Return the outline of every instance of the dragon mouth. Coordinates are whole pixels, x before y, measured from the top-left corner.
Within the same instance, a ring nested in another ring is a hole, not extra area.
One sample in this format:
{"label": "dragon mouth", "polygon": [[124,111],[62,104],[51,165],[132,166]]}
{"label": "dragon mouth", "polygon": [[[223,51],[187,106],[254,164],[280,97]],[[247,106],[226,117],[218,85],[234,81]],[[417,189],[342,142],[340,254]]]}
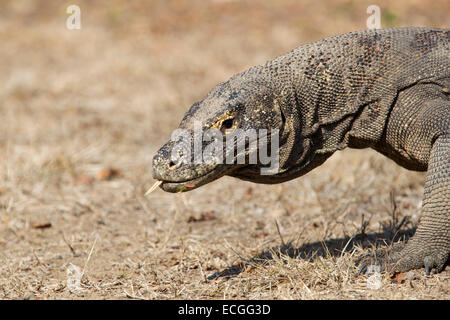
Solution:
{"label": "dragon mouth", "polygon": [[195,178],[181,181],[158,180],[159,187],[163,190],[167,192],[175,193],[179,193],[193,190],[203,185],[211,182],[218,179],[226,174],[232,168],[226,168],[225,166],[217,167],[203,175]]}

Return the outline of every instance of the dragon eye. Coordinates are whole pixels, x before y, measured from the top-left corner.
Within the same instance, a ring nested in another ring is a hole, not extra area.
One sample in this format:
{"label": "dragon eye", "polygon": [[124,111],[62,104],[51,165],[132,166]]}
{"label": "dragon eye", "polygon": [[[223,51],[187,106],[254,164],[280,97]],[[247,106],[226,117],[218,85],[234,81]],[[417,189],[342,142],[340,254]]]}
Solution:
{"label": "dragon eye", "polygon": [[232,118],[230,119],[224,120],[222,123],[222,128],[226,130],[229,129],[231,129],[233,126],[233,120]]}

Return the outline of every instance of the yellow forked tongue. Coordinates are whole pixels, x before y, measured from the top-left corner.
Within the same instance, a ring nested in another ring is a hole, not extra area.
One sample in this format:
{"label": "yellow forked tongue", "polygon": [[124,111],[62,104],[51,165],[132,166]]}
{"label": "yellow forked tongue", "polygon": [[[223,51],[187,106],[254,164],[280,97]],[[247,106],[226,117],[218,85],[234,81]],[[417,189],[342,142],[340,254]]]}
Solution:
{"label": "yellow forked tongue", "polygon": [[145,196],[149,195],[151,193],[159,186],[164,182],[161,180],[157,180],[159,181],[155,182],[155,184],[149,189],[148,190],[145,194]]}

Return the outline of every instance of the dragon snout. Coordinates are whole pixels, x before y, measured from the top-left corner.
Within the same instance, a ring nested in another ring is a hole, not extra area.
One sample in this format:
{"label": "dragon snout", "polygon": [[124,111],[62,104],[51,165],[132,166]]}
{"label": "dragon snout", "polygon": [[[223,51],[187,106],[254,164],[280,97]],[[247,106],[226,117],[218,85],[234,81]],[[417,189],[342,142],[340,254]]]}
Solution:
{"label": "dragon snout", "polygon": [[170,180],[171,172],[178,167],[179,167],[180,163],[175,163],[171,158],[171,151],[168,145],[166,145],[157,152],[153,158],[152,165],[152,174],[154,179],[163,180]]}

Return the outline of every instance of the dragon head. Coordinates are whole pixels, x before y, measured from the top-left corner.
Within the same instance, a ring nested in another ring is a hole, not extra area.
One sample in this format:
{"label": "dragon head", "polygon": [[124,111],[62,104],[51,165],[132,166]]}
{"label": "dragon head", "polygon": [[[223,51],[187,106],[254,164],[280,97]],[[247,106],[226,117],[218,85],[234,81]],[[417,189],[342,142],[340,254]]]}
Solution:
{"label": "dragon head", "polygon": [[[162,146],[153,158],[153,177],[158,180],[161,188],[169,192],[181,192],[188,191],[227,175],[258,183],[276,183],[289,180],[298,175],[291,175],[294,165],[286,163],[292,158],[294,130],[295,104],[292,100],[292,90],[280,88],[272,79],[272,70],[266,66],[257,66],[234,76],[227,81],[217,85],[200,101],[193,104],[182,120],[178,129],[173,132],[171,140]],[[294,158],[299,159],[300,155],[296,154]]]}

